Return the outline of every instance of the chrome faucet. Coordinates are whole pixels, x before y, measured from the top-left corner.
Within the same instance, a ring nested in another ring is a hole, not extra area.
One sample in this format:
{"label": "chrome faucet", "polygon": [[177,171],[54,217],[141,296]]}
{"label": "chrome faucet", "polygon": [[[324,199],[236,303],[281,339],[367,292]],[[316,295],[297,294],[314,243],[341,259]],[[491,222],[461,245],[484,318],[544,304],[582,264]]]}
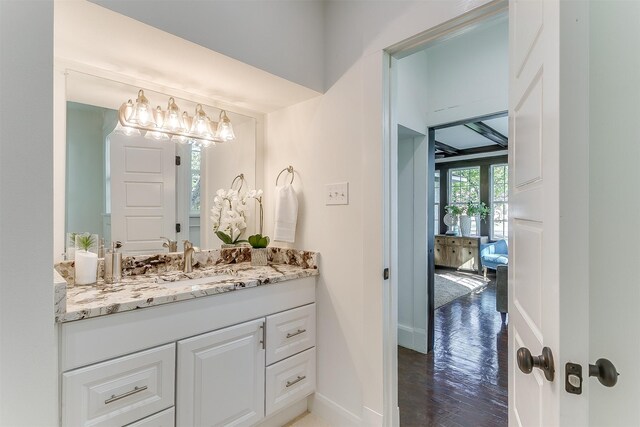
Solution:
{"label": "chrome faucet", "polygon": [[192,243],[187,240],[183,240],[184,248],[184,264],[183,273],[191,273],[193,270],[193,253],[199,251],[198,247],[194,247]]}
{"label": "chrome faucet", "polygon": [[162,246],[166,248],[168,248],[169,252],[177,252],[177,241],[173,240],[168,239],[170,238],[163,237],[159,237],[164,240],[166,240],[165,241]]}

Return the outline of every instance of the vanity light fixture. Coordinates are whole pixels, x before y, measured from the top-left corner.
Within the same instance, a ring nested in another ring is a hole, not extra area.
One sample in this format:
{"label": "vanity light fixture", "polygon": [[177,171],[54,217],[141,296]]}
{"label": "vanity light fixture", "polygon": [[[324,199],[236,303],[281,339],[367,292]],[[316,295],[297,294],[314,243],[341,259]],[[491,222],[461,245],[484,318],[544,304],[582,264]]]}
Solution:
{"label": "vanity light fixture", "polygon": [[201,104],[196,105],[195,114],[192,118],[186,111],[180,114],[180,110],[176,104],[174,98],[170,96],[166,112],[159,106],[153,111],[148,100],[145,96],[143,90],[139,90],[135,105],[131,99],[121,105],[119,112],[119,122],[114,132],[129,135],[141,135],[143,131],[146,138],[158,140],[171,140],[178,143],[195,143],[207,147],[219,142],[233,141],[235,137],[231,123],[225,111],[221,110],[219,123],[212,122],[205,112]]}

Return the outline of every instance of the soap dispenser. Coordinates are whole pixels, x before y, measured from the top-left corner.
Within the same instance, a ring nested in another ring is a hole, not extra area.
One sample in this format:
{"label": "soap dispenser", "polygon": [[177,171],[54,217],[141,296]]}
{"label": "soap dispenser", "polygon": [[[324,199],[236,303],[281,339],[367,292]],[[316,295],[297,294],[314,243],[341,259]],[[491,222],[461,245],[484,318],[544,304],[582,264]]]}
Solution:
{"label": "soap dispenser", "polygon": [[121,241],[112,242],[111,249],[105,254],[104,263],[104,281],[109,284],[116,283],[120,281],[122,277],[122,253],[117,251],[122,247]]}

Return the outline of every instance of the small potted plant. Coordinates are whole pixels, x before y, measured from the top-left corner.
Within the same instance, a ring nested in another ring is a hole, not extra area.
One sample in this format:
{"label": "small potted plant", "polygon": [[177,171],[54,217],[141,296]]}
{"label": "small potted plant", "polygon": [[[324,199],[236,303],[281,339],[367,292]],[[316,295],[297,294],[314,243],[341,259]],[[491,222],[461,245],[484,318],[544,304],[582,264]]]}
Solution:
{"label": "small potted plant", "polygon": [[252,248],[251,255],[251,262],[252,266],[264,266],[268,265],[268,254],[267,247],[270,242],[270,237],[262,235],[263,225],[263,217],[262,190],[251,190],[246,197],[255,199],[259,206],[259,225],[260,233],[251,236],[247,239]]}
{"label": "small potted plant", "polygon": [[268,258],[267,247],[270,241],[270,238],[261,234],[256,234],[248,237],[248,243],[252,246],[251,257],[251,266],[264,266],[268,265]]}
{"label": "small potted plant", "polygon": [[96,250],[95,246],[98,236],[87,233],[83,234],[77,234],[75,238],[75,244],[76,248],[75,255],[75,284],[80,285],[85,285],[97,283],[97,264],[98,258],[97,253],[90,252],[90,249]]}

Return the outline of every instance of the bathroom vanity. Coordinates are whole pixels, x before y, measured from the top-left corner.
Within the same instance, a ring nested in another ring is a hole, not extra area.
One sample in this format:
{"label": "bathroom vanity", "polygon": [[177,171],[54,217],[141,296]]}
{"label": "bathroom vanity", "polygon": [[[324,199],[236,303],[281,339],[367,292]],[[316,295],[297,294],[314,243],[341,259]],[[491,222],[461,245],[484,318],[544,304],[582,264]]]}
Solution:
{"label": "bathroom vanity", "polygon": [[196,254],[193,273],[183,273],[180,267],[182,253],[125,258],[122,283],[73,286],[72,262],[56,264],[56,320],[59,324],[61,426],[143,426],[280,425],[306,410],[306,397],[314,392],[316,380],[315,317],[315,284],[318,273],[316,253],[272,248],[269,253],[269,266],[253,267],[249,264],[250,249],[206,251]]}

